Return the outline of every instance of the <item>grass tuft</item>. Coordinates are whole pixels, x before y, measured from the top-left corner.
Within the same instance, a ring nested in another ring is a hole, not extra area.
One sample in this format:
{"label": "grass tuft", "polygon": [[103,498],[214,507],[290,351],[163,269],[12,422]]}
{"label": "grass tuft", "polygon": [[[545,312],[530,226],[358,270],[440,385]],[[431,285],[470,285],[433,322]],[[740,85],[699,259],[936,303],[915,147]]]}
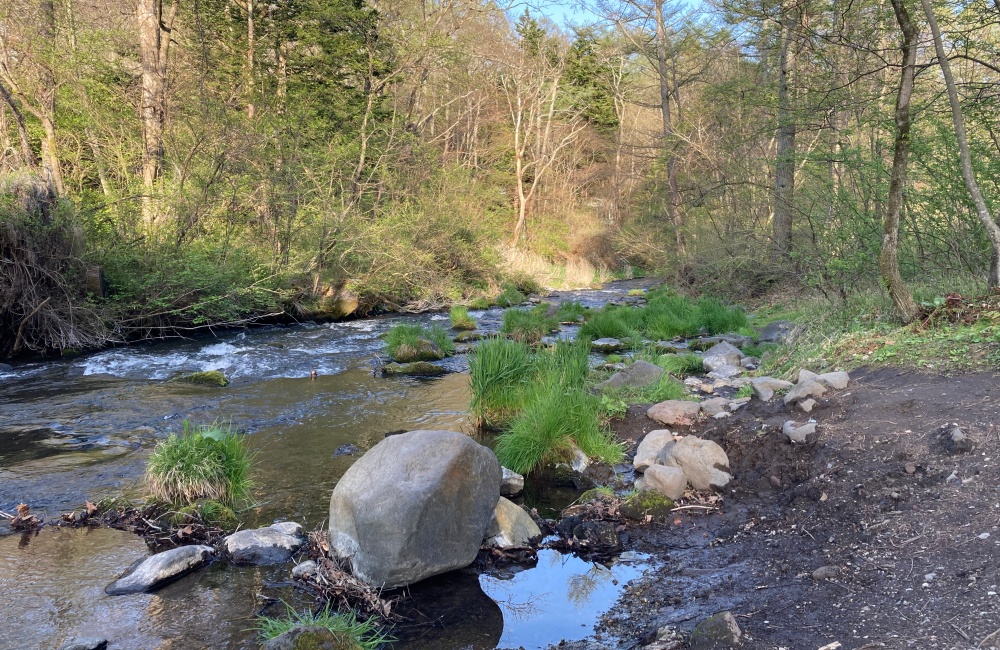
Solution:
{"label": "grass tuft", "polygon": [[534,370],[534,362],[530,351],[525,343],[498,337],[484,340],[469,356],[472,396],[471,408],[479,426],[499,427],[509,421],[521,406],[521,395]]}
{"label": "grass tuft", "polygon": [[703,358],[694,354],[665,354],[657,357],[654,362],[669,373],[676,376],[685,376],[695,374],[699,374],[703,369]]}
{"label": "grass tuft", "polygon": [[495,303],[502,307],[509,307],[522,304],[526,300],[526,296],[513,285],[509,285],[495,298]]}
{"label": "grass tuft", "polygon": [[427,328],[417,325],[397,324],[385,334],[387,352],[394,361],[402,363],[417,361],[428,361],[439,360],[454,353],[454,343],[443,328],[437,325]]}
{"label": "grass tuft", "polygon": [[556,312],[555,317],[560,323],[574,323],[586,315],[588,309],[580,303],[576,301],[568,301],[560,304]]}
{"label": "grass tuft", "polygon": [[327,630],[340,640],[345,648],[356,647],[365,650],[375,650],[385,644],[395,640],[382,630],[376,619],[359,620],[353,612],[343,613],[331,612],[329,602],[322,611],[299,613],[286,604],[286,618],[278,618],[259,616],[257,628],[261,640],[265,642],[283,634],[296,627],[302,626]]}
{"label": "grass tuft", "polygon": [[502,325],[499,332],[515,340],[531,344],[536,344],[547,334],[558,329],[559,321],[555,318],[548,315],[548,306],[540,305],[530,309],[511,309],[504,312]]}
{"label": "grass tuft", "polygon": [[184,421],[182,434],[172,434],[156,446],[148,460],[145,476],[151,497],[176,504],[191,504],[201,499],[210,499],[228,507],[252,501],[253,482],[249,475],[254,454],[249,451],[247,441],[229,428],[223,428],[217,425],[193,426]]}
{"label": "grass tuft", "polygon": [[640,339],[641,319],[641,310],[633,308],[622,308],[610,307],[592,313],[582,327],[580,332],[582,336],[586,336],[592,339],[613,338],[623,341],[634,341]]}
{"label": "grass tuft", "polygon": [[477,326],[476,322],[470,315],[467,307],[460,305],[454,305],[449,312],[449,316],[452,328],[462,330],[474,330]]}

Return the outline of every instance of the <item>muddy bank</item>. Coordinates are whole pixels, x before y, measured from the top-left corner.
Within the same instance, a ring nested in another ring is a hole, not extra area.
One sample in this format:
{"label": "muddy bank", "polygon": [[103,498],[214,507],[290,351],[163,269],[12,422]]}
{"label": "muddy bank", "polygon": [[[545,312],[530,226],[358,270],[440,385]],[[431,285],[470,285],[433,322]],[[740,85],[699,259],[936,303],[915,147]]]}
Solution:
{"label": "muddy bank", "polygon": [[[782,404],[753,403],[730,418],[695,427],[694,432],[720,443],[728,452],[734,479],[725,492],[723,509],[710,515],[678,512],[669,522],[629,528],[628,547],[658,557],[662,564],[628,587],[620,603],[602,621],[597,635],[571,648],[640,648],[652,641],[658,629],[669,625],[689,633],[697,622],[723,609],[734,612],[751,648],[816,648],[839,641],[843,648],[1000,648],[1000,517],[1000,403],[995,398],[1000,380],[992,373],[944,377],[881,369],[854,372],[851,386],[823,400],[811,416],[818,420],[820,436],[816,444],[792,446],[781,433],[781,423],[790,417]],[[636,407],[617,428],[624,437],[637,439],[657,426]],[[974,444],[970,453],[948,453],[938,433],[957,424]]]}

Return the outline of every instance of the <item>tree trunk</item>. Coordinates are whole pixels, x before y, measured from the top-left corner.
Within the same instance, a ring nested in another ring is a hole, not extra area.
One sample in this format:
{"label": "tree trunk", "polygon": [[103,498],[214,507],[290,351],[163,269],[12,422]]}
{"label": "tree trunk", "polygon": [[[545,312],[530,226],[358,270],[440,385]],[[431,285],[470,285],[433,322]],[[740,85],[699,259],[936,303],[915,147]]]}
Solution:
{"label": "tree trunk", "polygon": [[796,124],[792,108],[792,100],[789,85],[789,78],[794,66],[795,57],[794,42],[797,31],[797,19],[785,1],[781,7],[780,14],[781,36],[779,62],[778,101],[778,131],[776,145],[775,186],[772,229],[773,242],[772,261],[788,261],[791,249],[793,214]]}
{"label": "tree trunk", "polygon": [[166,115],[166,101],[165,86],[170,39],[169,32],[177,7],[176,1],[171,7],[165,24],[163,20],[162,0],[138,0],[137,12],[142,69],[140,111],[143,128],[142,178],[145,190],[142,201],[143,222],[148,226],[155,226],[157,215],[153,198],[154,185],[162,172],[164,155],[163,138]]}
{"label": "tree trunk", "polygon": [[9,108],[14,118],[17,127],[21,148],[21,155],[23,159],[23,164],[29,167],[38,167],[38,162],[31,148],[24,117],[13,98],[10,92],[0,79],[0,95]]}
{"label": "tree trunk", "polygon": [[661,109],[663,144],[665,151],[668,193],[667,207],[668,217],[674,227],[675,237],[675,255],[677,259],[677,269],[679,276],[686,265],[686,244],[683,228],[683,218],[680,211],[680,198],[676,174],[677,165],[675,147],[675,136],[670,107],[671,92],[670,83],[670,71],[667,58],[667,38],[664,14],[664,0],[654,0],[655,13],[657,62]]}
{"label": "tree trunk", "polygon": [[904,322],[909,322],[916,316],[917,308],[910,291],[900,273],[898,263],[899,228],[903,189],[905,185],[910,139],[911,118],[910,107],[915,75],[915,66],[919,37],[919,31],[907,11],[904,0],[891,0],[896,17],[902,33],[902,65],[900,82],[895,110],[896,134],[894,144],[894,154],[889,189],[887,210],[884,218],[883,241],[879,262],[879,267],[883,280],[900,316]]}
{"label": "tree trunk", "polygon": [[929,0],[920,0],[932,33],[936,52],[943,74],[952,114],[955,132],[959,150],[962,175],[976,209],[979,219],[987,233],[991,243],[993,253],[988,280],[990,289],[1000,287],[1000,230],[1000,226],[993,220],[973,173],[970,150],[965,129],[964,120],[952,71],[943,46],[941,32]]}

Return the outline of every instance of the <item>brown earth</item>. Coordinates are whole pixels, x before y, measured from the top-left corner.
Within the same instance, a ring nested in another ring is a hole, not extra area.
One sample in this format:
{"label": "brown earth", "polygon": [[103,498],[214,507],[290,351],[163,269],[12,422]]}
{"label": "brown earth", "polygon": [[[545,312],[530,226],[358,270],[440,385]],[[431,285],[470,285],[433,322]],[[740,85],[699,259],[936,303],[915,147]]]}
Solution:
{"label": "brown earth", "polygon": [[[1000,647],[1000,395],[997,373],[984,373],[947,377],[890,369],[855,371],[848,389],[831,392],[810,415],[794,414],[777,399],[768,404],[755,400],[731,418],[699,422],[691,432],[718,442],[728,451],[733,475],[720,512],[678,511],[672,520],[630,528],[625,534],[627,548],[654,555],[661,562],[641,580],[629,585],[621,601],[602,621],[594,637],[569,648],[641,648],[652,642],[658,629],[669,625],[687,634],[697,622],[723,609],[733,612],[745,635],[741,648],[815,650],[839,642],[844,650],[880,648],[955,649]],[[804,423],[811,416],[819,422],[818,442],[792,446],[781,433],[781,423],[788,418]],[[642,407],[631,407],[628,416],[615,427],[620,436],[634,441],[660,426],[646,418]],[[940,432],[958,425],[975,445],[971,452],[950,454],[939,441]],[[812,573],[823,566],[832,578],[815,580]]]}

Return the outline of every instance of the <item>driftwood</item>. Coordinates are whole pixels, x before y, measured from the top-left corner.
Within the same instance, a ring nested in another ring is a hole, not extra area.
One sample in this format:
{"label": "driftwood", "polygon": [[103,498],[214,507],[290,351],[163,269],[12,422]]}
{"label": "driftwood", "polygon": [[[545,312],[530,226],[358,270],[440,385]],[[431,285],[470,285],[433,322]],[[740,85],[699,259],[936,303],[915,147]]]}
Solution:
{"label": "driftwood", "polygon": [[370,616],[377,616],[386,620],[390,617],[393,601],[381,598],[381,591],[361,581],[350,573],[340,559],[333,554],[325,532],[315,531],[309,534],[308,552],[317,564],[318,569],[315,573],[297,580],[301,586],[320,597],[341,607]]}

